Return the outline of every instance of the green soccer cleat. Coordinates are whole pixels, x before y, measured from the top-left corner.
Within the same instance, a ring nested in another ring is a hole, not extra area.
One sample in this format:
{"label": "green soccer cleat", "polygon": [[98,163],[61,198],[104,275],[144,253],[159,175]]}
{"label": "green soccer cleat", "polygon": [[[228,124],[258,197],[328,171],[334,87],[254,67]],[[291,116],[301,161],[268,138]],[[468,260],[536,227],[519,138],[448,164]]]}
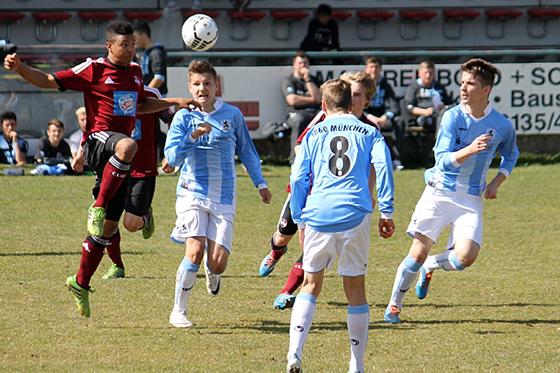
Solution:
{"label": "green soccer cleat", "polygon": [[88,208],[88,214],[87,229],[88,233],[92,236],[101,237],[103,233],[103,226],[105,218],[105,209],[102,207],[94,207],[95,202]]}
{"label": "green soccer cleat", "polygon": [[109,279],[124,278],[125,276],[125,272],[124,268],[122,268],[118,267],[114,262],[107,273],[102,276],[102,279]]}
{"label": "green soccer cleat", "polygon": [[71,292],[74,298],[77,305],[78,310],[81,312],[82,316],[89,318],[91,314],[89,304],[89,293],[95,292],[91,289],[87,290],[83,288],[77,283],[76,276],[69,276],[66,281],[66,285]]}
{"label": "green soccer cleat", "polygon": [[152,208],[151,206],[149,209],[148,215],[149,213],[149,219],[146,223],[142,229],[142,234],[144,239],[148,239],[151,238],[155,230],[155,225]]}

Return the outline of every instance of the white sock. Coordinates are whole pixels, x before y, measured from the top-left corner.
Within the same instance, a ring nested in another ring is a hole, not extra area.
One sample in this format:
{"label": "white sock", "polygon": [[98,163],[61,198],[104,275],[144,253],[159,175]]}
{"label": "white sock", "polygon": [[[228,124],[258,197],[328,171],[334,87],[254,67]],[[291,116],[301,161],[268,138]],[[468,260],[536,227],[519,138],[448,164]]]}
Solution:
{"label": "white sock", "polygon": [[390,301],[389,306],[395,306],[401,309],[402,307],[402,302],[407,292],[416,279],[418,271],[422,265],[422,263],[418,263],[412,259],[411,255],[407,255],[407,256],[401,263],[398,268],[392,292],[391,300]]}
{"label": "white sock", "polygon": [[428,257],[424,264],[424,267],[427,272],[433,272],[434,270],[442,268],[447,271],[460,271],[466,268],[466,266],[462,265],[456,255],[454,250],[451,249],[437,255],[429,256]]}
{"label": "white sock", "polygon": [[175,295],[175,299],[173,311],[182,312],[186,311],[187,301],[194,285],[196,280],[196,276],[199,269],[201,265],[196,265],[191,262],[185,257],[184,257],[177,271],[176,280]]}
{"label": "white sock", "polygon": [[368,338],[369,322],[370,316],[368,303],[360,306],[348,306],[347,322],[350,340],[351,354],[349,369],[350,373],[355,371],[364,372],[364,359]]}
{"label": "white sock", "polygon": [[295,353],[301,360],[303,347],[307,338],[314,317],[316,305],[316,298],[311,294],[300,292],[297,296],[292,311],[290,327],[290,338],[288,354],[288,360]]}

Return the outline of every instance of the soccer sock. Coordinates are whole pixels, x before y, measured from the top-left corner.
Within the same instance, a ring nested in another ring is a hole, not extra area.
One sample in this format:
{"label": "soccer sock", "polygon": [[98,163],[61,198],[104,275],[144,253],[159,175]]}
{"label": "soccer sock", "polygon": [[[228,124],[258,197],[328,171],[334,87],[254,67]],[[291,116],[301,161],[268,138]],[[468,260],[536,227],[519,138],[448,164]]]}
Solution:
{"label": "soccer sock", "polygon": [[113,155],[107,163],[103,171],[101,184],[97,199],[94,204],[94,207],[100,207],[107,208],[108,203],[124,180],[130,170],[130,162],[125,162]]}
{"label": "soccer sock", "polygon": [[303,282],[304,276],[304,272],[302,268],[302,262],[303,254],[293,266],[291,270],[287,281],[284,287],[281,292],[282,293],[293,294],[297,289]]}
{"label": "soccer sock", "polygon": [[349,372],[364,372],[364,359],[368,338],[369,321],[370,317],[369,310],[369,306],[367,303],[359,306],[348,306],[347,322],[350,340],[351,353],[350,366]]}
{"label": "soccer sock", "polygon": [[120,232],[117,228],[117,231],[109,238],[109,242],[105,249],[108,256],[112,262],[118,267],[124,269],[124,265],[122,261],[121,254],[120,245],[121,237]]}
{"label": "soccer sock", "polygon": [[288,358],[294,353],[301,359],[304,344],[308,335],[315,313],[316,303],[316,299],[312,294],[304,293],[299,293],[294,304],[291,317],[290,330],[290,338],[288,354]]}
{"label": "soccer sock", "polygon": [[398,268],[392,292],[391,300],[390,301],[389,306],[397,306],[399,309],[402,308],[402,302],[407,292],[414,281],[415,281],[418,271],[422,265],[422,263],[418,263],[412,259],[411,255],[407,255],[407,256],[401,263]]}
{"label": "soccer sock", "polygon": [[108,245],[108,239],[106,238],[89,236],[84,241],[82,248],[82,252],[80,266],[77,276],[77,282],[83,289],[89,289],[90,280],[102,259],[105,247]]}
{"label": "soccer sock", "polygon": [[424,265],[425,270],[428,272],[432,272],[436,269],[442,268],[447,271],[460,271],[466,268],[458,259],[454,250],[450,249],[440,254],[428,257]]}
{"label": "soccer sock", "polygon": [[150,210],[146,215],[142,216],[143,222],[144,223],[142,227],[141,226],[140,230],[144,228],[150,219],[151,214]]}
{"label": "soccer sock", "polygon": [[288,245],[283,246],[279,246],[275,244],[274,239],[276,232],[272,235],[271,244],[272,252],[271,257],[275,259],[275,260],[279,260],[282,256],[284,253],[285,249],[287,246]]}
{"label": "soccer sock", "polygon": [[184,257],[177,271],[176,280],[175,294],[174,311],[178,311],[181,312],[186,310],[187,301],[189,297],[196,280],[196,276],[199,269],[201,265],[196,265],[188,260],[186,257]]}

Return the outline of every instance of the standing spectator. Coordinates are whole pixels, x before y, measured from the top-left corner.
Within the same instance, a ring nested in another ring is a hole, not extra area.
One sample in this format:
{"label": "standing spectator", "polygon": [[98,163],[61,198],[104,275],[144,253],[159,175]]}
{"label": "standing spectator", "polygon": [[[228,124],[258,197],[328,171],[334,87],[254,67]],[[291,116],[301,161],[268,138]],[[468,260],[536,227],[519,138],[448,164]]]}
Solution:
{"label": "standing spectator", "polygon": [[22,165],[27,163],[26,158],[28,150],[28,142],[19,138],[16,131],[17,127],[17,117],[15,113],[10,111],[4,111],[0,117],[2,128],[2,136],[0,136],[0,164],[13,164]]}
{"label": "standing spectator", "polygon": [[382,61],[378,57],[372,56],[367,59],[365,63],[365,72],[369,74],[376,84],[376,91],[372,98],[368,108],[365,109],[366,113],[371,114],[374,118],[370,118],[379,125],[382,131],[388,131],[390,130],[394,132],[394,143],[391,148],[392,157],[394,170],[403,170],[401,159],[404,150],[405,130],[401,122],[397,118],[400,113],[398,100],[392,87],[384,77],[382,73]]}
{"label": "standing spectator", "polygon": [[70,146],[63,138],[64,134],[64,123],[56,119],[53,119],[48,122],[48,126],[46,136],[40,139],[35,150],[35,162],[39,164],[45,164],[50,166],[54,166],[63,163],[69,168],[72,157]]}
{"label": "standing spectator", "polygon": [[239,109],[222,101],[220,97],[216,97],[216,92],[219,87],[217,72],[210,63],[202,61],[192,61],[189,66],[189,90],[196,102],[201,106],[201,110],[190,112],[182,109],[175,114],[169,132],[165,149],[165,155],[169,166],[176,167],[183,165],[177,187],[176,211],[177,215],[176,225],[171,235],[173,241],[185,245],[185,254],[177,270],[174,306],[169,319],[170,324],[179,328],[186,328],[193,325],[187,318],[187,302],[195,283],[198,270],[203,264],[206,275],[207,291],[214,296],[218,295],[221,287],[221,274],[226,268],[231,250],[236,210],[236,169],[234,158],[236,152],[246,168],[264,203],[270,203],[271,195],[261,171],[260,160],[251,138],[242,114]]}
{"label": "standing spectator", "polygon": [[[348,302],[347,321],[351,351],[349,372],[364,372],[364,359],[368,337],[369,321],[369,307],[366,296],[365,277],[369,254],[371,218],[373,205],[368,178],[373,164],[378,174],[377,184],[382,185],[383,199],[388,208],[381,216],[379,223],[379,232],[384,239],[391,237],[395,228],[392,217],[394,185],[389,151],[379,131],[357,119],[350,111],[352,103],[351,87],[347,82],[337,79],[326,82],[322,87],[322,107],[327,115],[324,121],[315,125],[304,138],[296,159],[291,177],[292,198],[290,204],[293,219],[300,229],[300,242],[304,248],[303,268],[305,272],[303,288],[296,298],[291,317],[287,372],[298,373],[302,371],[301,361],[303,348],[315,314],[316,302],[322,288],[325,268],[330,268],[338,255],[338,272],[343,278],[343,285]],[[312,179],[314,187],[309,186]]]}
{"label": "standing spectator", "polygon": [[84,162],[97,173],[96,183],[92,192],[96,199],[88,210],[87,230],[89,234],[83,242],[80,265],[77,275],[67,277],[66,284],[74,298],[78,309],[84,317],[90,317],[89,295],[91,291],[89,283],[98,267],[110,238],[118,231],[118,222],[128,199],[131,162],[137,150],[137,144],[130,136],[135,124],[136,113],[147,113],[159,111],[176,104],[186,108],[196,104],[191,100],[179,98],[156,99],[146,96],[142,82],[142,72],[139,66],[132,62],[135,50],[132,24],[125,21],[113,21],[107,27],[106,38],[107,58],[89,59],[74,68],[49,74],[21,63],[17,53],[6,56],[4,63],[4,68],[16,72],[27,81],[37,87],[63,90],[70,89],[83,92],[86,111],[87,123],[82,146],[72,164],[72,169],[82,173]]}
{"label": "standing spectator", "polygon": [[340,49],[339,40],[339,31],[337,22],[332,17],[332,9],[330,5],[326,4],[320,4],[317,9],[316,13],[316,17],[311,20],[309,24],[307,33],[300,45],[300,49],[306,51],[327,51],[338,50]]}
{"label": "standing spectator", "polygon": [[294,147],[298,138],[315,115],[320,110],[321,94],[319,88],[319,84],[316,78],[310,74],[309,67],[309,58],[306,52],[298,51],[293,60],[293,65],[294,73],[283,79],[282,88],[286,100],[287,118],[286,122],[291,129],[290,146],[290,161],[293,162],[295,156]]}
{"label": "standing spectator", "polygon": [[163,44],[154,42],[151,37],[151,31],[150,26],[146,23],[141,23],[134,28],[134,36],[137,48],[143,49],[143,52],[141,60],[142,74],[143,74],[142,78],[145,85],[158,89],[163,97],[165,97],[168,91],[167,84],[167,73],[166,52]]}
{"label": "standing spectator", "polygon": [[[385,313],[384,320],[391,323],[400,323],[400,314],[404,298],[420,270],[420,276],[416,285],[416,292],[419,300],[426,297],[433,272],[442,268],[446,271],[461,271],[473,264],[477,257],[481,247],[483,228],[482,214],[483,208],[483,194],[486,199],[497,199],[498,189],[511,173],[519,156],[515,131],[509,119],[490,106],[489,97],[498,71],[492,64],[480,59],[473,59],[461,65],[461,104],[444,113],[435,148],[435,166],[426,171],[424,176],[427,186],[414,211],[406,232],[414,238],[408,254],[398,267],[390,300]],[[440,234],[446,226],[451,226],[448,245],[451,249],[441,254],[427,256]],[[486,182],[489,168],[498,149],[502,157],[498,173],[487,186]]]}
{"label": "standing spectator", "polygon": [[72,154],[72,158],[76,157],[81,143],[83,138],[83,133],[86,129],[87,120],[86,111],[85,107],[79,107],[74,114],[76,114],[79,126],[79,129],[72,133],[68,139],[68,143],[70,147]]}
{"label": "standing spectator", "polygon": [[413,125],[422,126],[427,133],[435,133],[443,110],[446,105],[453,105],[452,99],[445,88],[435,78],[435,64],[431,61],[425,61],[420,64],[418,75],[418,79],[408,86],[404,99],[404,105],[407,111],[403,114],[405,122],[405,126]]}

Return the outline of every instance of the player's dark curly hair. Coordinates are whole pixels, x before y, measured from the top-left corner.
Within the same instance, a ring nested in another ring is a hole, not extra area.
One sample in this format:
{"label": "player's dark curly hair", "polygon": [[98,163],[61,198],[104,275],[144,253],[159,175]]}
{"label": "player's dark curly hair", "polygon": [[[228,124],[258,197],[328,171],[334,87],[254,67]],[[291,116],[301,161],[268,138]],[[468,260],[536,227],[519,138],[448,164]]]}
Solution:
{"label": "player's dark curly hair", "polygon": [[204,61],[200,61],[194,60],[190,62],[188,70],[189,78],[193,75],[196,74],[202,74],[207,73],[211,74],[214,78],[215,82],[217,79],[217,73],[213,65],[208,62]]}
{"label": "player's dark curly hair", "polygon": [[133,29],[132,25],[128,22],[119,20],[120,21],[115,21],[110,23],[107,27],[106,38],[107,42],[112,43],[116,40],[119,35],[133,35]]}
{"label": "player's dark curly hair", "polygon": [[499,73],[498,69],[490,63],[482,59],[471,59],[463,64],[461,67],[461,72],[465,72],[471,74],[474,78],[479,77],[480,80],[483,86],[488,86],[493,87],[496,77]]}

